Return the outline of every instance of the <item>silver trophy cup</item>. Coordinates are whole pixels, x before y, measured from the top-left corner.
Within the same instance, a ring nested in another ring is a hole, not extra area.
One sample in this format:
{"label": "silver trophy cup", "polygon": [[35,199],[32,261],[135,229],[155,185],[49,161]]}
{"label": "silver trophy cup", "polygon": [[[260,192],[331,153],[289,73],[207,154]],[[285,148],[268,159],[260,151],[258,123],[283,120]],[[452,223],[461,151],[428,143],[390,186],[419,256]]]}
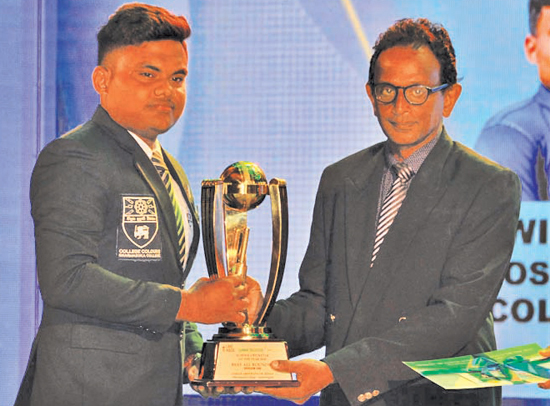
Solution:
{"label": "silver trophy cup", "polygon": [[274,371],[269,365],[272,360],[289,359],[286,341],[274,338],[265,323],[274,304],[281,284],[286,259],[288,240],[288,208],[286,182],[280,179],[272,179],[268,184],[264,173],[258,165],[250,162],[239,161],[227,167],[218,179],[206,180],[202,181],[202,193],[201,197],[203,241],[208,273],[211,278],[218,278],[230,275],[241,275],[244,282],[247,273],[246,254],[250,229],[247,224],[247,213],[260,205],[269,194],[271,202],[272,232],[272,249],[270,273],[263,301],[257,316],[254,320],[247,320],[242,324],[224,323],[215,336],[203,345],[199,378],[192,383],[210,386],[297,386],[298,382],[292,379],[291,374]]}

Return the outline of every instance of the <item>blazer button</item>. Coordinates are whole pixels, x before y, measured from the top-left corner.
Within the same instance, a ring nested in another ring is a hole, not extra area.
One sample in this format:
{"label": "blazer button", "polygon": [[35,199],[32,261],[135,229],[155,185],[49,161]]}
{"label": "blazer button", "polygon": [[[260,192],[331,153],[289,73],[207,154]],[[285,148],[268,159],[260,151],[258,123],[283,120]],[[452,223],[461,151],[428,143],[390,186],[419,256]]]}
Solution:
{"label": "blazer button", "polygon": [[337,317],[333,314],[330,314],[330,318],[331,322],[334,322],[336,318]]}
{"label": "blazer button", "polygon": [[357,398],[357,399],[359,402],[363,402],[368,399],[366,398],[365,394],[360,394]]}

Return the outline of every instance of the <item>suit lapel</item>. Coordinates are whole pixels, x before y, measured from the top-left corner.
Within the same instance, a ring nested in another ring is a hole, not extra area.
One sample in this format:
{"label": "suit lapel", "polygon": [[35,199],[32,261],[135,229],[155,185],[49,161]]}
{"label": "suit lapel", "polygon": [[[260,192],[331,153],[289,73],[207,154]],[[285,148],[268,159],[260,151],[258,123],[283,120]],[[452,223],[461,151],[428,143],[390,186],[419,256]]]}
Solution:
{"label": "suit lapel", "polygon": [[383,267],[385,274],[397,267],[402,261],[405,250],[412,242],[417,231],[427,220],[433,208],[440,199],[447,188],[447,182],[442,181],[443,167],[451,147],[451,140],[444,132],[414,177],[402,206],[388,233],[385,238],[375,262],[375,266]]}
{"label": "suit lapel", "polygon": [[346,226],[345,237],[347,274],[350,293],[350,299],[353,306],[357,303],[365,280],[369,272],[370,256],[373,244],[377,209],[380,190],[380,186],[385,161],[383,147],[374,151],[373,156],[366,161],[363,167],[355,169],[345,181],[345,222]]}
{"label": "suit lapel", "polygon": [[[159,209],[166,225],[172,246],[176,255],[179,251],[178,243],[177,230],[173,207],[167,191],[161,179],[149,158],[128,132],[128,131],[115,122],[101,106],[98,106],[92,120],[101,126],[105,128],[111,138],[118,143],[121,148],[129,153],[133,156],[135,169],[139,172],[154,194],[159,204]],[[187,195],[187,190],[182,187],[183,194]],[[191,211],[195,213],[194,207]],[[176,258],[178,264],[180,259]]]}
{"label": "suit lapel", "polygon": [[[444,131],[439,140],[430,153],[415,176],[400,210],[382,244],[373,267],[362,282],[356,310],[353,317],[360,317],[364,320],[370,320],[373,316],[373,312],[377,309],[377,305],[384,297],[387,289],[393,279],[399,276],[399,270],[406,269],[406,262],[405,253],[414,240],[417,232],[428,219],[431,212],[444,193],[447,187],[447,183],[444,178],[443,168],[451,147],[451,140]],[[350,324],[354,324],[352,319]]]}

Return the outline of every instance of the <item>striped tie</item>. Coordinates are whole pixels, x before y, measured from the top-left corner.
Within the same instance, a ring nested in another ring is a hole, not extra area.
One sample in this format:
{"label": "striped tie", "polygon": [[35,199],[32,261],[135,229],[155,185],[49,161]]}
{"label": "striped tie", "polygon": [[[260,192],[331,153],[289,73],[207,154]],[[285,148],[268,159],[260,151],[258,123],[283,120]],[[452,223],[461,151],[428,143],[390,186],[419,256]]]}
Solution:
{"label": "striped tie", "polygon": [[384,200],[380,213],[371,261],[370,267],[372,267],[385,236],[388,232],[394,220],[405,197],[409,186],[409,181],[415,173],[404,163],[397,163],[391,169],[398,175],[392,184],[390,191]]}
{"label": "striped tie", "polygon": [[185,262],[186,251],[185,232],[183,221],[183,218],[180,206],[176,198],[172,184],[173,180],[163,159],[161,152],[155,149],[151,159],[154,166],[158,172],[168,192],[174,211],[176,222],[179,247],[179,254],[180,264],[182,268]]}

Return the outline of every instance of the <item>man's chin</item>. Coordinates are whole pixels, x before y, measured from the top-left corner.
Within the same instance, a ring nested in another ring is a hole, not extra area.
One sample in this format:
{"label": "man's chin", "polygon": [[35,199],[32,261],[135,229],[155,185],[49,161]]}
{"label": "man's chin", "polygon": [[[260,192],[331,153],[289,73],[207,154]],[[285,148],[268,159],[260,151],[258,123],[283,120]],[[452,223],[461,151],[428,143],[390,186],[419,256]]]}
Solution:
{"label": "man's chin", "polygon": [[168,126],[164,125],[165,126],[157,126],[139,129],[128,129],[132,132],[136,134],[142,138],[143,140],[143,138],[154,141],[157,137],[157,136],[166,132],[170,130],[173,126],[173,125]]}
{"label": "man's chin", "polygon": [[410,133],[406,133],[404,137],[403,134],[399,133],[397,134],[392,134],[388,136],[388,141],[389,139],[390,143],[396,146],[401,147],[413,146],[421,142],[417,139],[419,138],[412,137],[411,138]]}
{"label": "man's chin", "polygon": [[154,126],[150,127],[146,130],[152,134],[159,135],[164,133],[170,130],[175,124],[175,122],[169,121],[171,122],[159,123]]}

